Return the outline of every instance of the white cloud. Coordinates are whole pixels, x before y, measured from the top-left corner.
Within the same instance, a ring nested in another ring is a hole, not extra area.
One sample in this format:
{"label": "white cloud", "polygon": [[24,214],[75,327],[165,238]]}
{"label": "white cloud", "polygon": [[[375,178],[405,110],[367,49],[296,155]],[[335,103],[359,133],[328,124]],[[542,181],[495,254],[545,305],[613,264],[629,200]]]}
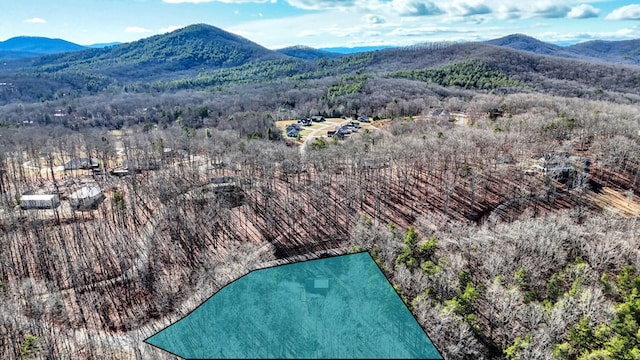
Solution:
{"label": "white cloud", "polygon": [[633,29],[625,28],[624,29],[620,29],[618,30],[614,33],[616,36],[623,37],[635,37],[637,34],[639,32]]}
{"label": "white cloud", "polygon": [[594,6],[586,4],[582,4],[572,8],[567,15],[567,18],[574,19],[579,19],[592,18],[597,17],[600,12],[600,9],[594,7]]}
{"label": "white cloud", "polygon": [[433,2],[428,0],[393,0],[390,5],[396,10],[398,14],[405,16],[420,16],[439,15],[445,12]]}
{"label": "white cloud", "polygon": [[536,17],[547,18],[561,18],[567,16],[570,10],[568,6],[557,4],[549,3],[538,5],[532,10],[532,15]]}
{"label": "white cloud", "polygon": [[573,43],[591,40],[624,40],[637,38],[640,34],[640,30],[629,28],[625,28],[614,31],[600,32],[546,32],[535,35],[540,40],[551,42],[560,42]]}
{"label": "white cloud", "polygon": [[363,20],[367,23],[372,24],[381,24],[386,22],[385,18],[378,15],[368,14],[363,16]]}
{"label": "white cloud", "polygon": [[499,19],[504,20],[508,20],[517,19],[521,18],[522,14],[520,10],[514,6],[510,6],[502,5],[498,7],[497,16]]}
{"label": "white cloud", "polygon": [[215,2],[230,3],[230,4],[237,3],[264,3],[269,2],[274,3],[274,1],[272,0],[162,0],[163,2],[173,4],[179,4],[188,3],[192,4],[207,3]]}
{"label": "white cloud", "polygon": [[37,17],[33,17],[35,18],[26,19],[22,22],[29,23],[41,24],[46,23],[48,22],[45,19]]}
{"label": "white cloud", "polygon": [[[541,40],[556,39],[560,42],[574,42],[589,39],[627,39],[635,34],[639,37],[640,27],[635,31],[606,28],[597,32],[586,25],[565,32],[566,27],[545,18],[581,18],[599,11],[600,19],[606,15],[593,0],[544,0],[533,2],[520,2],[513,0],[452,0],[448,2],[433,0],[318,0],[279,0],[300,6],[313,7],[313,11],[293,16],[246,21],[231,27],[236,34],[241,30],[250,32],[249,39],[269,48],[280,48],[295,45],[304,45],[316,48],[343,46],[347,43],[365,45],[369,43],[392,45],[410,45],[421,42],[442,41],[463,41],[486,40],[517,32],[523,32],[539,38],[544,31],[549,36]],[[430,3],[441,11],[435,16],[416,16],[434,13],[427,11]],[[512,24],[500,20],[515,20]],[[517,19],[526,19],[525,23]]]}
{"label": "white cloud", "polygon": [[640,4],[633,4],[625,6],[616,9],[606,16],[605,19],[610,20],[640,20]]}
{"label": "white cloud", "polygon": [[224,30],[232,33],[242,37],[248,38],[255,34],[249,31],[239,30],[234,30],[224,29]]}
{"label": "white cloud", "polygon": [[340,9],[352,7],[357,3],[353,0],[286,0],[291,6],[302,9],[309,10],[321,10]]}
{"label": "white cloud", "polygon": [[390,35],[407,37],[424,36],[446,34],[461,34],[472,33],[472,30],[461,27],[432,26],[423,26],[421,27],[407,28],[403,28],[399,27],[394,29],[389,33]]}
{"label": "white cloud", "polygon": [[452,13],[455,15],[464,16],[468,16],[483,15],[492,13],[492,9],[486,4],[482,3],[474,3],[472,4],[464,2],[459,2],[461,3],[456,3],[451,6],[450,11]]}
{"label": "white cloud", "polygon": [[313,30],[306,29],[300,32],[299,32],[297,36],[300,37],[310,37],[317,36],[321,35],[321,33]]}
{"label": "white cloud", "polygon": [[175,25],[171,25],[165,28],[162,28],[158,31],[161,33],[167,33],[172,32],[179,29],[183,28],[185,26]]}
{"label": "white cloud", "polygon": [[163,0],[163,2],[172,4],[191,3],[195,4],[202,3],[207,3],[215,1],[216,0]]}
{"label": "white cloud", "polygon": [[125,32],[130,33],[149,33],[153,31],[142,27],[132,26],[131,27],[127,27],[125,30]]}

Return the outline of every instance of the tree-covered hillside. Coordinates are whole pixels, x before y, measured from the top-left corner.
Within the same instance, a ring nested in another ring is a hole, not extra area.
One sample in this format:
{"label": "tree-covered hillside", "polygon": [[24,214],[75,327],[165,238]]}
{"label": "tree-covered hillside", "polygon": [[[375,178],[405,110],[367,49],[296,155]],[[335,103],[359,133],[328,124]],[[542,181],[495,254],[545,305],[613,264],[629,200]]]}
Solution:
{"label": "tree-covered hillside", "polygon": [[91,49],[83,51],[42,57],[34,63],[32,70],[38,72],[53,72],[63,70],[79,70],[96,72],[116,78],[122,81],[157,77],[158,73],[165,76],[170,73],[184,71],[194,74],[203,70],[238,66],[252,61],[276,59],[285,56],[267,49],[246,39],[209,25],[199,24],[189,26],[166,34],[154,36],[137,41],[100,49]]}
{"label": "tree-covered hillside", "polygon": [[507,75],[497,70],[493,70],[486,64],[478,60],[470,60],[465,62],[452,64],[437,68],[421,70],[403,71],[392,73],[391,76],[405,78],[422,81],[448,87],[461,87],[467,89],[478,89],[487,90],[502,87],[515,87],[522,86],[521,83],[508,77]]}
{"label": "tree-covered hillside", "polygon": [[280,81],[306,81],[312,79],[332,78],[356,74],[367,74],[370,78],[394,76],[463,88],[490,89],[499,88],[503,91],[531,91],[550,92],[558,95],[606,99],[615,97],[615,93],[636,94],[640,69],[636,67],[584,62],[579,60],[540,55],[482,43],[467,43],[463,44],[437,43],[359,53],[333,58],[324,57],[316,58],[317,52],[310,54],[308,49],[291,48],[293,57],[267,49],[240,37],[207,25],[193,25],[170,33],[102,49],[91,49],[59,55],[46,56],[31,62],[10,62],[0,69],[0,80],[13,85],[0,93],[0,101],[6,103],[56,100],[64,96],[74,97],[105,92],[134,91],[139,92],[187,90],[218,90],[241,84]]}

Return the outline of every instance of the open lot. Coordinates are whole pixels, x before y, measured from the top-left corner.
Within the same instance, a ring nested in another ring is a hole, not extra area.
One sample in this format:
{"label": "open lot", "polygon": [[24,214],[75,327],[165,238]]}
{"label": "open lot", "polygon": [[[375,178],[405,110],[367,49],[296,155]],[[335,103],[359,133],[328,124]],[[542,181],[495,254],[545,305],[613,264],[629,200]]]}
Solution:
{"label": "open lot", "polygon": [[[326,118],[326,121],[322,122],[312,122],[310,126],[302,126],[299,138],[288,138],[301,145],[316,138],[327,138],[327,131],[336,130],[341,126],[345,125],[354,120],[350,118]],[[292,124],[296,124],[298,120],[285,120],[276,122],[276,126],[282,131],[283,137],[287,138],[286,127]],[[375,130],[379,128],[371,123],[360,122],[360,132],[364,129]]]}

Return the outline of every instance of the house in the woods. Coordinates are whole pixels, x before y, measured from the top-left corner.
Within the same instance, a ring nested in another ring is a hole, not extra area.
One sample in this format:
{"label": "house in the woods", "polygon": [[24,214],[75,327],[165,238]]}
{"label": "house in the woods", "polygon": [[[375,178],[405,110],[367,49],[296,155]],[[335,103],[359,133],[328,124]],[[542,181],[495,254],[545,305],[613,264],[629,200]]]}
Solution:
{"label": "house in the woods", "polygon": [[341,126],[338,130],[339,132],[343,132],[345,134],[350,134],[352,133],[352,129],[348,126],[344,125],[345,126]]}
{"label": "house in the woods", "polygon": [[499,117],[501,117],[504,115],[504,111],[500,109],[496,108],[492,108],[487,111],[487,115],[491,120],[495,120]]}
{"label": "house in the woods", "polygon": [[286,130],[285,128],[288,137],[292,137],[294,138],[299,136],[299,132],[301,131],[301,125],[297,124],[291,124],[286,126]]}
{"label": "house in the woods", "polygon": [[111,175],[119,177],[123,177],[129,175],[129,171],[128,169],[120,168],[116,168],[118,169],[113,169],[110,171]]}
{"label": "house in the woods", "polygon": [[438,123],[442,123],[452,121],[452,117],[449,111],[448,111],[444,109],[437,109],[433,111],[431,115]]}
{"label": "house in the woods", "polygon": [[298,123],[302,126],[310,126],[312,123],[311,119],[304,117],[300,119],[299,118]]}
{"label": "house in the woods", "polygon": [[323,116],[317,115],[316,116],[312,116],[311,119],[314,122],[324,122],[326,120]]}
{"label": "house in the woods", "polygon": [[536,171],[541,174],[562,184],[564,184],[570,189],[575,187],[584,185],[589,176],[590,159],[576,156],[570,156],[565,153],[552,153],[546,155],[538,160],[535,166]]}
{"label": "house in the woods", "polygon": [[233,177],[227,176],[221,176],[212,178],[207,190],[215,194],[222,205],[230,208],[239,206],[243,204],[245,197],[243,190],[238,184],[237,180]]}
{"label": "house in the woods", "polygon": [[573,165],[569,158],[568,154],[556,153],[550,153],[546,154],[538,160],[535,166],[538,171],[543,175],[547,175],[554,178],[562,178],[567,177],[573,172],[575,172]]}
{"label": "house in the woods", "polygon": [[366,123],[370,122],[370,118],[366,116],[359,116],[358,119],[359,122],[364,122]]}
{"label": "house in the woods", "polygon": [[64,170],[87,170],[99,168],[100,165],[97,159],[91,158],[74,158],[64,163]]}
{"label": "house in the woods", "polygon": [[145,170],[156,170],[160,168],[160,162],[155,159],[151,158],[130,158],[125,160],[123,164],[123,168],[133,172],[139,172]]}
{"label": "house in the woods", "polygon": [[70,204],[73,209],[89,209],[94,207],[100,203],[104,198],[102,190],[100,188],[91,186],[85,186],[71,194],[68,198]]}
{"label": "house in the woods", "polygon": [[236,189],[237,185],[234,177],[226,176],[217,177],[211,178],[211,183],[209,187],[212,191],[217,192],[231,191]]}
{"label": "house in the woods", "polygon": [[54,194],[33,194],[29,195],[22,195],[20,198],[20,206],[24,209],[53,209],[59,206],[60,204],[59,196]]}

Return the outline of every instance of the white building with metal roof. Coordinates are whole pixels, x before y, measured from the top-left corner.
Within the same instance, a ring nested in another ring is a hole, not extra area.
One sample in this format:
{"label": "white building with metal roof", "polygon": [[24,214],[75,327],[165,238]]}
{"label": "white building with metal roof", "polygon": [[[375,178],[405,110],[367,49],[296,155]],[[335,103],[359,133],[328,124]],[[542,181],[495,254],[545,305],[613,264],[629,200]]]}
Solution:
{"label": "white building with metal roof", "polygon": [[60,205],[60,201],[58,195],[52,194],[41,194],[37,195],[22,195],[20,198],[20,206],[24,209],[54,209]]}
{"label": "white building with metal roof", "polygon": [[80,189],[73,193],[68,197],[71,207],[76,209],[83,208],[89,208],[100,202],[103,198],[103,193],[101,189],[97,187],[87,186]]}

